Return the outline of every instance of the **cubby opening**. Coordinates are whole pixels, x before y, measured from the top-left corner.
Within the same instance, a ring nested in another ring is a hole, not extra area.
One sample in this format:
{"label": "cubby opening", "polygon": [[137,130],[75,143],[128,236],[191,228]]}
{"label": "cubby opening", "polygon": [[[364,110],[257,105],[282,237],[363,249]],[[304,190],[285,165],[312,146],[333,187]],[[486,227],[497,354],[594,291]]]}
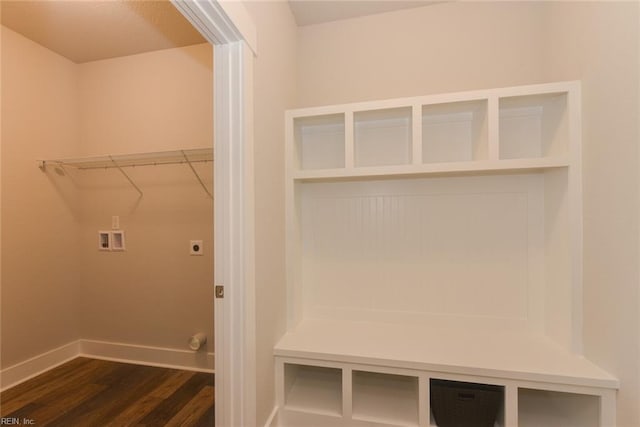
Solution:
{"label": "cubby opening", "polygon": [[501,427],[505,425],[504,418],[505,395],[503,386],[436,379],[430,379],[430,402],[431,410],[430,419],[431,425],[440,427],[470,425],[486,427]]}
{"label": "cubby opening", "polygon": [[418,377],[363,371],[353,371],[353,418],[368,421],[384,422],[389,424],[407,426],[418,426]]}
{"label": "cubby opening", "polygon": [[567,93],[552,93],[550,94],[508,97],[499,99],[499,151],[501,159],[536,158],[545,158],[549,157],[560,158],[567,156],[569,136],[568,122]]}
{"label": "cubby opening", "polygon": [[518,392],[518,427],[599,427],[600,396],[520,388]]}
{"label": "cubby opening", "polygon": [[422,163],[450,162],[480,160],[486,160],[488,155],[487,116],[487,100],[449,103],[444,104],[426,105],[422,107]]}
{"label": "cubby opening", "polygon": [[[504,405],[502,405],[499,410],[498,417],[493,427],[505,427],[504,416]],[[430,410],[429,417],[429,427],[442,427],[437,424],[434,417],[433,410]],[[539,427],[543,427],[541,426],[536,426]]]}
{"label": "cubby opening", "polygon": [[329,415],[342,416],[342,369],[296,364],[285,364],[284,370],[285,378],[285,404],[287,408]]}
{"label": "cubby opening", "polygon": [[297,151],[298,168],[304,170],[343,168],[345,164],[345,121],[344,114],[332,114],[328,115],[299,118],[294,119],[295,147]]}
{"label": "cubby opening", "polygon": [[355,166],[403,165],[411,163],[412,129],[412,107],[399,108],[359,112],[354,114],[355,139]]}

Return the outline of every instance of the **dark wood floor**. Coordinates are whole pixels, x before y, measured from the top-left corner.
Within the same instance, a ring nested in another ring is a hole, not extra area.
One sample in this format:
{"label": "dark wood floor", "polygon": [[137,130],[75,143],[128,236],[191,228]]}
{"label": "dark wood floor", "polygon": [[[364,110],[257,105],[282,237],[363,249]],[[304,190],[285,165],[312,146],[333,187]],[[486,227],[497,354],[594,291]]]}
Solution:
{"label": "dark wood floor", "polygon": [[211,374],[144,366],[83,358],[77,358],[1,393],[0,398],[0,416],[13,418],[33,420],[32,426],[91,427],[115,427],[134,426],[163,427],[170,426],[209,427],[214,426],[214,378]]}

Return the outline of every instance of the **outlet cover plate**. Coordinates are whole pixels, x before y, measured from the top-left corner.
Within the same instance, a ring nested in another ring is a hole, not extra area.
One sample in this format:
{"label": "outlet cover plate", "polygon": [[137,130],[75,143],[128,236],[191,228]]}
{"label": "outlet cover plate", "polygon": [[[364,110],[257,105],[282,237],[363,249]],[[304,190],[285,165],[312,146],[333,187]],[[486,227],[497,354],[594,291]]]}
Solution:
{"label": "outlet cover plate", "polygon": [[203,254],[203,241],[201,240],[191,240],[190,243],[190,255],[197,256],[202,256]]}

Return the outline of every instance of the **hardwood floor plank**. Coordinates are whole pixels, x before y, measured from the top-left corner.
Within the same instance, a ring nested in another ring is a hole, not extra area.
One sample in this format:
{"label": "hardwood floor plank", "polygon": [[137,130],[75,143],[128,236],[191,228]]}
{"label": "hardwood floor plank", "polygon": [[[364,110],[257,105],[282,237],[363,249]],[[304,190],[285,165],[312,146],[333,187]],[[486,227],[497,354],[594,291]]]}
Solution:
{"label": "hardwood floor plank", "polygon": [[210,384],[212,376],[200,373],[194,373],[192,377],[187,381],[166,399],[164,400],[163,404],[155,409],[140,421],[140,424],[148,426],[163,426],[177,413],[204,387]]}
{"label": "hardwood floor plank", "polygon": [[210,386],[205,386],[175,415],[166,423],[165,427],[182,427],[193,426],[205,413],[209,409],[214,398],[214,388]]}
{"label": "hardwood floor plank", "polygon": [[8,418],[10,419],[15,418],[21,420],[25,418],[32,419],[31,413],[40,408],[42,406],[35,402],[31,402],[2,418]]}
{"label": "hardwood floor plank", "polygon": [[215,426],[215,404],[211,404],[209,407],[197,422],[192,427],[211,427]]}
{"label": "hardwood floor plank", "polygon": [[[81,369],[82,365],[86,365],[89,361],[89,359],[77,358],[39,375],[38,378],[42,378],[44,382],[49,382],[56,381],[61,376],[68,372],[72,372],[77,369]],[[2,399],[0,403],[5,403],[17,398],[37,387],[41,385],[39,382],[33,381],[26,381],[2,392]]]}
{"label": "hardwood floor plank", "polygon": [[106,386],[91,383],[82,385],[72,392],[68,393],[63,393],[56,396],[49,396],[45,399],[38,402],[43,405],[29,413],[29,418],[37,421],[37,425],[45,425],[52,422],[63,414],[83,404],[87,400],[104,390]]}
{"label": "hardwood floor plank", "polygon": [[166,425],[197,427],[212,427],[214,423],[214,376],[211,374],[129,364],[84,358],[78,358],[0,394],[1,416],[32,419],[37,427],[125,427],[129,426],[162,427]]}
{"label": "hardwood floor plank", "polygon": [[[63,376],[81,369],[90,363],[91,359],[79,357],[74,359],[37,376],[42,382],[52,382]],[[8,401],[13,399],[23,394],[40,385],[40,383],[35,381],[26,381],[11,388],[1,393],[1,402]]]}
{"label": "hardwood floor plank", "polygon": [[151,392],[151,395],[164,399],[167,398],[193,376],[195,372],[187,371],[181,371],[177,370],[172,372],[168,379],[162,384],[157,388]]}
{"label": "hardwood floor plank", "polygon": [[[34,388],[41,384],[38,382],[28,380],[2,392],[0,399],[0,403],[5,403],[17,398],[32,390]],[[37,378],[46,378],[47,383],[48,382],[56,380],[58,376],[62,375],[66,371],[72,371],[80,367],[82,364],[88,362],[85,360],[81,360],[78,358],[57,367],[37,376]]]}
{"label": "hardwood floor plank", "polygon": [[138,425],[139,421],[152,411],[157,407],[162,404],[163,400],[150,394],[139,399],[109,421],[104,427],[126,427]]}
{"label": "hardwood floor plank", "polygon": [[83,404],[52,421],[51,426],[101,426],[107,423],[125,409],[141,395],[146,394],[163,381],[167,374],[164,370],[159,371],[149,367],[123,364],[119,364],[111,373],[98,379],[97,383],[108,386],[105,390],[89,399]]}
{"label": "hardwood floor plank", "polygon": [[55,375],[47,375],[50,371],[42,377],[38,376],[36,381],[35,379],[19,385],[2,393],[0,397],[1,405],[0,415],[2,416],[6,413],[11,413],[30,402],[38,400],[48,395],[65,393],[68,388],[83,382],[83,378],[94,376],[99,376],[103,373],[113,368],[105,363],[96,363],[89,361],[90,362],[78,365],[75,370],[70,370],[64,365],[53,370],[61,370]]}

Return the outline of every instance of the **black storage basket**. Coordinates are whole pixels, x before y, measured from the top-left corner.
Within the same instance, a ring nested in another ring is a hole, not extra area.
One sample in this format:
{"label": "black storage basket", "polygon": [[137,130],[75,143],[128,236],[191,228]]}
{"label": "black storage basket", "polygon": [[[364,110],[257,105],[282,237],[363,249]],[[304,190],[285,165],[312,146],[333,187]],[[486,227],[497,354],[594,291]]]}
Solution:
{"label": "black storage basket", "polygon": [[494,427],[499,411],[504,399],[504,388],[500,386],[442,380],[430,379],[430,399],[432,412],[438,427]]}

